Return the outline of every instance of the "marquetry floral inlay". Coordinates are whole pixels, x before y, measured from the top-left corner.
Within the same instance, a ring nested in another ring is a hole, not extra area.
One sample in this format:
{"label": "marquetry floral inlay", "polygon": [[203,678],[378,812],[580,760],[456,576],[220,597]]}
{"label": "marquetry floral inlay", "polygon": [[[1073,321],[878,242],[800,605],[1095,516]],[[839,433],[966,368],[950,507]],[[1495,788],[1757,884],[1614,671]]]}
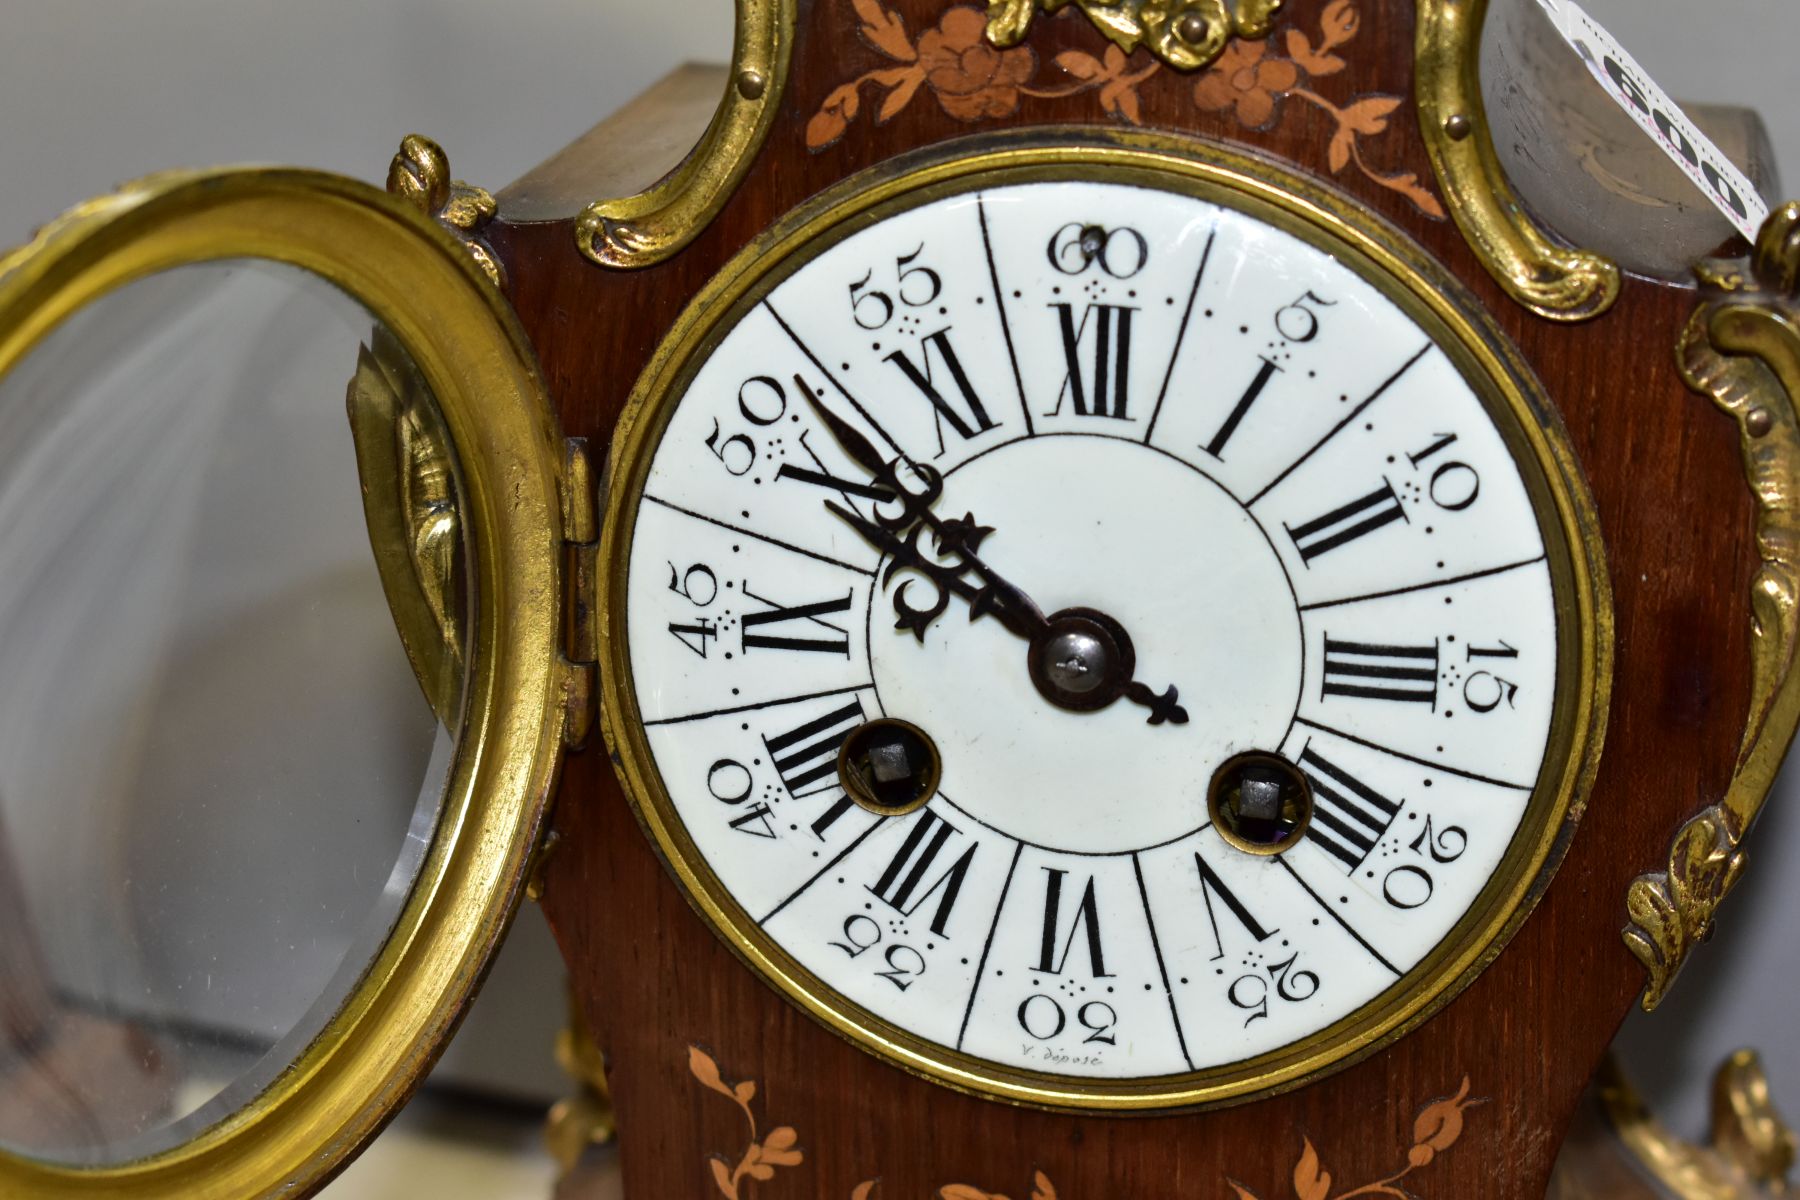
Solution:
{"label": "marquetry floral inlay", "polygon": [[[1461,1136],[1464,1126],[1463,1111],[1482,1101],[1469,1099],[1470,1081],[1466,1076],[1455,1095],[1433,1101],[1422,1108],[1415,1119],[1405,1166],[1383,1178],[1346,1189],[1333,1191],[1332,1177],[1309,1138],[1303,1138],[1302,1153],[1292,1172],[1292,1184],[1295,1200],[1351,1200],[1358,1197],[1387,1197],[1393,1200],[1412,1200],[1413,1194],[1399,1185],[1402,1180],[1431,1164],[1439,1153],[1449,1149]],[[1227,1179],[1234,1200],[1262,1200],[1256,1193],[1234,1180]]]}
{"label": "marquetry floral inlay", "polygon": [[1191,81],[1142,50],[1129,54],[1109,43],[1099,55],[1072,49],[1057,54],[1046,69],[1029,45],[1000,50],[986,39],[987,19],[983,9],[961,4],[946,9],[933,27],[911,35],[902,16],[875,0],[851,0],[863,41],[892,64],[864,72],[830,92],[805,129],[808,148],[817,151],[838,142],[863,115],[865,97],[873,104],[873,123],[882,124],[902,113],[924,89],[948,116],[969,123],[1012,116],[1026,99],[1052,99],[1091,93],[1103,113],[1129,125],[1142,125],[1145,85],[1184,89],[1183,101],[1204,112],[1227,113],[1245,130],[1271,130],[1281,124],[1290,101],[1311,107],[1329,117],[1335,127],[1324,148],[1325,163],[1333,175],[1352,167],[1375,183],[1402,196],[1425,215],[1442,220],[1444,207],[1415,172],[1383,170],[1365,156],[1365,141],[1387,133],[1405,98],[1371,92],[1334,101],[1313,86],[1348,66],[1340,52],[1361,32],[1361,15],[1354,0],[1331,0],[1320,14],[1317,38],[1298,28],[1287,28],[1276,51],[1274,39],[1233,41],[1213,64]]}
{"label": "marquetry floral inlay", "polygon": [[704,1086],[732,1100],[742,1112],[748,1125],[749,1141],[733,1165],[726,1155],[714,1154],[709,1159],[714,1182],[720,1194],[733,1200],[739,1200],[745,1180],[772,1180],[777,1166],[798,1166],[803,1160],[803,1153],[795,1147],[799,1136],[791,1126],[778,1126],[759,1138],[757,1121],[750,1104],[756,1095],[757,1085],[752,1079],[729,1084],[722,1076],[717,1062],[698,1046],[689,1046],[688,1051],[689,1070]]}
{"label": "marquetry floral inlay", "polygon": [[[1006,1194],[993,1193],[971,1185],[956,1183],[941,1186],[935,1194],[935,1200],[1010,1200]],[[1056,1191],[1049,1179],[1041,1172],[1034,1172],[1033,1188],[1026,1200],[1058,1200]],[[850,1200],[877,1200],[877,1180],[869,1180],[858,1185],[851,1191]]]}
{"label": "marquetry floral inlay", "polygon": [[[1301,1155],[1292,1172],[1294,1200],[1354,1200],[1364,1197],[1386,1197],[1390,1200],[1413,1200],[1413,1193],[1400,1186],[1402,1180],[1431,1165],[1438,1155],[1454,1146],[1464,1131],[1464,1111],[1484,1101],[1469,1098],[1471,1083],[1466,1076],[1455,1094],[1429,1102],[1416,1115],[1405,1165],[1386,1177],[1346,1189],[1332,1190],[1332,1177],[1309,1138],[1303,1137]],[[795,1129],[782,1125],[759,1137],[758,1124],[750,1103],[758,1093],[755,1080],[727,1082],[716,1060],[699,1046],[688,1046],[688,1069],[703,1086],[728,1098],[742,1111],[748,1126],[749,1141],[734,1165],[724,1153],[708,1157],[717,1192],[731,1200],[747,1200],[746,1181],[770,1181],[778,1166],[798,1166],[804,1161]],[[991,1192],[963,1182],[940,1185],[933,1200],[1011,1200],[1008,1194]],[[1054,1184],[1043,1171],[1034,1171],[1031,1191],[1020,1200],[1060,1200]],[[879,1200],[879,1177],[855,1184],[848,1200]],[[1236,1180],[1226,1179],[1233,1200],[1264,1200],[1258,1194]]]}

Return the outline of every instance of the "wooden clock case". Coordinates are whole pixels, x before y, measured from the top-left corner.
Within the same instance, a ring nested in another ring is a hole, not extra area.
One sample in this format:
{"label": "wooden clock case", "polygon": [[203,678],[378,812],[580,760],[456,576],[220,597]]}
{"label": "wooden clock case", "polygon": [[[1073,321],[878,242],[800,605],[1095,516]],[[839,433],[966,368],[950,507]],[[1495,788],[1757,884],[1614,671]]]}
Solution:
{"label": "wooden clock case", "polygon": [[[602,452],[635,381],[682,308],[757,234],[819,191],[906,154],[953,141],[974,150],[1002,131],[1150,130],[1244,150],[1321,181],[1405,233],[1470,290],[1524,355],[1554,401],[1596,502],[1612,587],[1613,676],[1603,755],[1560,869],[1506,949],[1453,1001],[1413,1032],[1292,1091],[1212,1111],[1126,1118],[1041,1111],[964,1095],[887,1065],[818,1025],[754,975],[696,915],[639,827],[600,737],[567,759],[541,874],[541,896],[607,1068],[627,1196],[1064,1197],[1435,1195],[1477,1200],[1543,1196],[1580,1099],[1624,1015],[1645,990],[1645,967],[1621,939],[1635,879],[1673,871],[1670,840],[1698,813],[1744,787],[1740,743],[1773,685],[1760,666],[1748,600],[1771,551],[1758,541],[1759,493],[1746,483],[1746,411],[1735,420],[1684,382],[1676,351],[1704,296],[1694,285],[1623,276],[1615,301],[1527,307],[1465,233],[1468,212],[1434,172],[1434,157],[1460,150],[1422,131],[1444,114],[1416,66],[1425,23],[1481,18],[1450,5],[1393,0],[1287,0],[1264,41],[1236,40],[1212,71],[1181,73],[1142,50],[1126,58],[1075,8],[1036,17],[1018,48],[1002,50],[976,37],[983,11],[929,0],[799,0],[779,82],[761,73],[681,75],[499,196],[496,215],[472,231],[502,267],[505,291],[533,342],[564,431]],[[675,252],[624,270],[578,253],[585,227],[570,197],[590,200],[635,165],[628,150],[671,138],[660,124],[722,83],[775,106],[759,150],[718,211]],[[1699,849],[1734,856],[1743,812]]]}

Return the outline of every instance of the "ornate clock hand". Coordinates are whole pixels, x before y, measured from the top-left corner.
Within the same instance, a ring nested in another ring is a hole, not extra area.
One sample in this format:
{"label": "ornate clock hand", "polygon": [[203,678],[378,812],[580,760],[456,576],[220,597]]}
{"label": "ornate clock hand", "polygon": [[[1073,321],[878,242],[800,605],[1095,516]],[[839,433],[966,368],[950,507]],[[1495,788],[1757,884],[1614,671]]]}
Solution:
{"label": "ornate clock hand", "polygon": [[[1047,618],[1026,594],[980,562],[971,549],[993,530],[976,524],[972,515],[939,523],[919,520],[905,536],[828,499],[825,506],[891,559],[882,582],[891,582],[896,574],[909,570],[923,574],[937,589],[936,599],[928,608],[915,608],[905,600],[909,579],[894,594],[898,628],[909,629],[923,642],[924,630],[947,609],[952,594],[968,602],[972,621],[991,611],[1011,631],[1031,644],[1028,661],[1033,681],[1045,698],[1062,707],[1084,712],[1105,707],[1121,696],[1150,710],[1148,724],[1185,724],[1189,719],[1173,684],[1160,693],[1133,677],[1135,654],[1128,633],[1116,620],[1093,609],[1068,609]],[[937,530],[937,549],[958,555],[955,563],[936,562],[919,550],[919,538],[928,527]],[[978,588],[964,577],[973,569],[983,582]]]}
{"label": "ornate clock hand", "polygon": [[810,387],[806,386],[804,379],[796,377],[796,381],[804,398],[853,462],[867,470],[878,482],[891,482],[892,471],[888,462],[856,428],[843,420],[820,402]]}
{"label": "ornate clock hand", "polygon": [[[879,520],[871,521],[828,499],[825,506],[891,559],[882,582],[891,582],[897,574],[910,570],[924,575],[937,589],[937,599],[924,609],[913,606],[905,600],[910,581],[903,582],[894,597],[898,628],[909,629],[922,642],[925,630],[947,609],[950,595],[959,596],[969,604],[971,620],[992,613],[1013,633],[1030,641],[1048,625],[1046,617],[1024,592],[983,565],[969,547],[991,530],[973,524],[973,515],[949,522],[912,522],[912,531],[904,536]],[[949,534],[937,533],[937,551],[955,553],[956,562],[937,561],[923,552],[917,543],[924,532],[948,528]],[[964,577],[972,570],[981,580],[979,587]],[[972,536],[956,532],[965,525],[974,531]]]}
{"label": "ornate clock hand", "polygon": [[[1014,634],[1030,642],[1029,667],[1040,693],[1059,706],[1083,712],[1105,707],[1121,696],[1150,710],[1148,724],[1185,724],[1189,719],[1173,684],[1159,694],[1134,677],[1135,655],[1128,633],[1118,621],[1094,609],[1076,608],[1048,617],[1026,593],[989,567],[978,555],[979,544],[995,530],[979,524],[971,511],[961,518],[941,519],[931,507],[942,493],[942,474],[925,464],[909,464],[926,487],[918,493],[901,485],[898,468],[902,457],[886,461],[866,437],[823,405],[802,381],[801,392],[848,456],[871,474],[874,485],[893,494],[902,507],[898,514],[885,515],[876,507],[873,521],[827,499],[825,506],[891,559],[882,581],[888,583],[905,570],[923,575],[937,589],[933,603],[921,609],[905,600],[911,580],[903,582],[893,596],[898,628],[911,630],[922,643],[926,629],[947,610],[952,594],[968,602],[971,620],[992,613]],[[953,562],[929,557],[918,546],[924,532],[932,532],[936,554],[954,556]],[[982,582],[978,588],[964,577],[972,571]]]}
{"label": "ornate clock hand", "polygon": [[[827,500],[829,508],[893,558],[886,579],[908,567],[929,577],[939,589],[938,601],[925,610],[904,604],[905,585],[894,595],[901,628],[910,628],[922,642],[926,628],[945,610],[951,591],[968,601],[972,620],[992,612],[1017,635],[1029,639],[1037,635],[1046,624],[1042,611],[1025,592],[992,570],[978,555],[978,546],[993,529],[979,524],[972,513],[944,521],[931,508],[942,492],[942,475],[926,464],[909,464],[925,486],[920,492],[904,487],[899,478],[900,458],[887,461],[862,433],[821,403],[803,384],[801,393],[849,457],[870,474],[875,485],[892,493],[901,505],[900,513],[886,516],[876,506],[872,523]],[[937,553],[957,556],[954,564],[930,560],[917,546],[923,529],[932,532]],[[983,586],[975,590],[962,577],[971,570],[981,578]]]}

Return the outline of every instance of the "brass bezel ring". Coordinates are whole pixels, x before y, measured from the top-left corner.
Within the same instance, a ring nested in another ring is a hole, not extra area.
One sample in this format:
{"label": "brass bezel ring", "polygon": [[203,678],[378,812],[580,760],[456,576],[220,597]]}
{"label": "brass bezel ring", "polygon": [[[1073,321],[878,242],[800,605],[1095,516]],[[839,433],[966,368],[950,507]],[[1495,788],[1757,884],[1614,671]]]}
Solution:
{"label": "brass bezel ring", "polygon": [[[0,378],[17,366],[45,336],[90,302],[162,270],[221,259],[265,259],[309,271],[358,301],[402,341],[436,396],[461,462],[473,603],[465,710],[437,827],[410,893],[378,953],[328,1024],[270,1084],[240,1109],[169,1150],[118,1165],[71,1166],[0,1152],[0,1195],[49,1199],[99,1196],[190,1200],[305,1194],[320,1186],[372,1137],[414,1089],[450,1035],[513,916],[561,760],[563,674],[557,649],[561,571],[560,445],[528,342],[506,302],[454,239],[402,202],[363,183],[319,173],[278,168],[159,174],[82,205],[43,230],[34,242],[0,259]],[[344,367],[347,380],[355,364],[351,346]]]}
{"label": "brass bezel ring", "polygon": [[[1613,615],[1599,520],[1559,416],[1528,366],[1467,290],[1403,234],[1323,184],[1260,157],[1196,138],[1091,128],[1048,128],[956,140],[872,167],[815,197],[750,242],[691,301],[643,373],[616,427],[602,539],[600,680],[603,728],[633,810],[693,907],[737,955],[813,1019],[891,1064],[971,1095],[1047,1109],[1121,1113],[1217,1107],[1285,1092],[1360,1060],[1419,1026],[1463,990],[1499,953],[1536,905],[1568,847],[1599,764],[1612,681]],[[1525,815],[1495,875],[1450,933],[1407,974],[1355,1012],[1290,1045],[1238,1063],[1187,1074],[1134,1079],[1079,1079],[1002,1066],[924,1040],[858,1007],[807,970],[763,932],[714,875],[680,822],[650,750],[636,701],[627,638],[626,585],[636,511],[659,439],[699,362],[748,305],[830,245],[886,216],[948,194],[1042,179],[1091,179],[1172,190],[1243,211],[1330,252],[1383,292],[1433,336],[1473,386],[1520,466],[1545,542],[1558,619],[1558,695],[1543,766]]]}

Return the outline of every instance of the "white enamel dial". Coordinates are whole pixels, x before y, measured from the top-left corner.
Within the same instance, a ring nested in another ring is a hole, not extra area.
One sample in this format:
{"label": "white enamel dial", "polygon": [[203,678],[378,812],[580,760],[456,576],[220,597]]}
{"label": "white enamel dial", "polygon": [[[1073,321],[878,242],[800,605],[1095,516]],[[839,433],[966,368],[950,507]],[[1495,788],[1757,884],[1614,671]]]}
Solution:
{"label": "white enamel dial", "polygon": [[[1099,1084],[1206,1075],[1307,1043],[1395,994],[1478,918],[1515,843],[1543,837],[1525,819],[1540,786],[1555,786],[1560,648],[1556,514],[1532,499],[1541,464],[1517,458],[1503,407],[1394,295],[1332,253],[1241,208],[1139,184],[1041,180],[979,183],[902,206],[758,278],[668,392],[632,507],[624,618],[630,694],[680,864],[737,918],[734,941],[762,946],[811,996],[979,1082],[985,1072]],[[933,543],[928,521],[879,535],[875,518],[903,506],[872,484],[870,448],[912,492],[940,479],[930,520],[980,526],[974,557],[1044,613],[1097,608],[1128,631],[1143,692],[1086,712],[1052,704],[1033,681],[1026,638],[999,613],[970,617],[985,577]],[[1277,753],[1310,781],[1313,810],[1304,837],[1278,856],[1235,849],[1208,822],[1208,781],[1233,754]],[[921,726],[941,750],[940,791],[918,812],[884,818],[847,799],[834,765],[846,733],[881,715]],[[946,576],[894,562],[909,531]]]}

